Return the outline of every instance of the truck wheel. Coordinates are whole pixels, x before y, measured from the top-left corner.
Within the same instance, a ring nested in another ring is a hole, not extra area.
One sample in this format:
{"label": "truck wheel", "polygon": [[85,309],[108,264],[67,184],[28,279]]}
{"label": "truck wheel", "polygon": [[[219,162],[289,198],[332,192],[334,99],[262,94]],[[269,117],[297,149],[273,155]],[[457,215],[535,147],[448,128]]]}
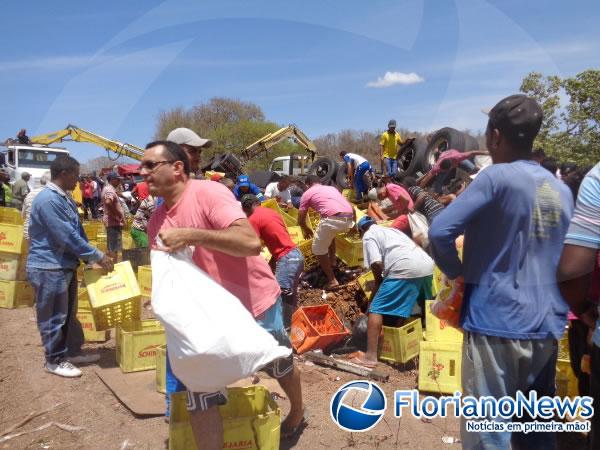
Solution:
{"label": "truck wheel", "polygon": [[465,137],[465,151],[470,151],[479,150],[480,145],[479,144],[476,138],[470,135],[466,134]]}
{"label": "truck wheel", "polygon": [[414,175],[419,167],[419,159],[426,150],[427,146],[427,140],[421,137],[413,140],[411,144],[401,149],[397,156],[398,170],[398,175],[401,177]]}
{"label": "truck wheel", "polygon": [[325,185],[329,185],[334,178],[338,167],[337,163],[333,159],[324,157],[320,157],[311,165],[308,171],[308,175],[316,175],[319,179],[321,183]]}
{"label": "truck wheel", "polygon": [[351,189],[352,187],[349,183],[346,176],[347,172],[347,163],[345,162],[341,164],[340,164],[337,170],[335,180],[338,187],[343,190],[344,189]]}
{"label": "truck wheel", "polygon": [[449,127],[445,127],[435,132],[431,137],[425,151],[418,156],[418,164],[420,169],[425,172],[430,170],[438,159],[440,153],[447,150],[454,149],[461,152],[465,151],[465,143],[466,135],[458,130]]}

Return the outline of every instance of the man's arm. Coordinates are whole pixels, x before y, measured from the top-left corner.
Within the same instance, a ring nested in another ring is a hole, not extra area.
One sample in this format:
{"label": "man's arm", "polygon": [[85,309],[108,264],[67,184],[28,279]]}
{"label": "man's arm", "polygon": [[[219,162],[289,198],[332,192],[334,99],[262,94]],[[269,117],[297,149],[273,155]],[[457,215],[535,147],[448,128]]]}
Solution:
{"label": "man's arm", "polygon": [[561,294],[568,304],[570,308],[575,314],[580,315],[586,311],[592,304],[586,304],[586,296],[589,291],[591,282],[591,278],[596,260],[597,249],[593,248],[569,244],[565,244],[562,253],[557,273],[557,278]]}
{"label": "man's arm", "polygon": [[309,227],[308,226],[306,220],[308,210],[302,209],[300,209],[298,215],[298,226],[300,226],[303,233],[304,238],[306,239],[310,239],[313,235],[313,230]]}
{"label": "man's arm", "polygon": [[229,227],[218,230],[213,230],[193,228],[172,228],[160,231],[159,236],[162,241],[164,246],[164,250],[171,252],[177,251],[187,246],[199,246],[213,250],[219,251],[233,256],[242,257],[255,256],[260,254],[261,248],[261,243],[254,230],[247,219],[238,219],[232,223]]}
{"label": "man's arm", "polygon": [[435,176],[435,174],[431,171],[427,173],[418,180],[417,181],[417,185],[422,188],[424,188],[428,186],[431,182]]}
{"label": "man's arm", "polygon": [[383,281],[383,262],[379,261],[375,261],[370,266],[371,270],[374,276],[374,284],[369,301],[372,301],[376,294]]}
{"label": "man's arm", "polygon": [[433,256],[436,263],[449,279],[454,279],[462,274],[462,264],[459,258],[455,243],[456,238],[464,233],[466,226],[472,218],[480,214],[493,200],[493,186],[492,181],[488,174],[484,173],[476,178],[466,191],[437,215],[429,230],[429,240],[431,244]]}

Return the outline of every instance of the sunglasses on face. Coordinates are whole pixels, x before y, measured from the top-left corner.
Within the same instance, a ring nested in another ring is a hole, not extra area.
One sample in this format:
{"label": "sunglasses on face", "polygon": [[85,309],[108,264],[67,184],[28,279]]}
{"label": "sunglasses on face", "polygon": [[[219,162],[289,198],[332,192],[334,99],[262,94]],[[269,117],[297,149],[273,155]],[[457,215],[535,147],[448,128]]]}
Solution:
{"label": "sunglasses on face", "polygon": [[139,166],[140,170],[146,170],[150,172],[154,171],[158,167],[163,164],[171,164],[174,162],[172,161],[167,160],[164,160],[160,161],[145,161],[141,162]]}

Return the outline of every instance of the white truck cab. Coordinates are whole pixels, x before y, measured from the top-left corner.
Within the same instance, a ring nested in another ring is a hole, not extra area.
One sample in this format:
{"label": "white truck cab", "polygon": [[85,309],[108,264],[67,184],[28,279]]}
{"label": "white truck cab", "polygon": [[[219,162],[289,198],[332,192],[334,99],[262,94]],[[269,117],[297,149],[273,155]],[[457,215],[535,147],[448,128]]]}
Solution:
{"label": "white truck cab", "polygon": [[22,172],[28,172],[31,176],[29,183],[30,190],[40,186],[40,177],[47,171],[49,171],[51,163],[60,155],[69,155],[69,151],[64,148],[50,147],[35,145],[23,145],[17,144],[6,146],[7,151],[0,153],[4,158],[4,161],[0,161],[9,174],[11,183],[21,178]]}
{"label": "white truck cab", "polygon": [[274,172],[282,176],[292,175],[293,176],[304,175],[311,163],[310,157],[304,155],[292,154],[292,155],[273,158],[268,171]]}

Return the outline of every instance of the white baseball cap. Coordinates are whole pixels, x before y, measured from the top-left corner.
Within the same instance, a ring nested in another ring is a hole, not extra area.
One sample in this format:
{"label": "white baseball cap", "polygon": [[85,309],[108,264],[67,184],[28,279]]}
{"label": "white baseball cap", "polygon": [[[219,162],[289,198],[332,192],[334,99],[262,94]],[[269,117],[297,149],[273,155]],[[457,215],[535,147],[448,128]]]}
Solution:
{"label": "white baseball cap", "polygon": [[185,144],[194,147],[209,147],[213,144],[211,140],[202,138],[192,130],[188,128],[176,128],[169,133],[166,140],[174,142],[178,144]]}

